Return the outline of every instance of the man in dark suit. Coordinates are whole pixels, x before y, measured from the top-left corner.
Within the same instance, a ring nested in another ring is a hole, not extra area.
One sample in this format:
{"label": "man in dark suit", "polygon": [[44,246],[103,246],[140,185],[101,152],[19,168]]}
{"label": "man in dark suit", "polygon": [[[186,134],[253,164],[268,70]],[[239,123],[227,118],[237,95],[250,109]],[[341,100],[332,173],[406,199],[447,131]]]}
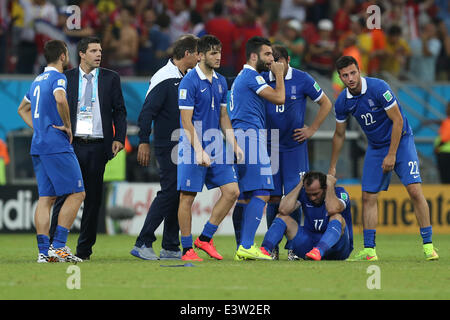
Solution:
{"label": "man in dark suit", "polygon": [[[103,178],[106,163],[124,148],[127,126],[126,117],[127,113],[124,103],[119,75],[111,70],[100,68],[102,52],[100,39],[93,37],[82,38],[76,47],[80,57],[80,63],[79,67],[66,71],[67,83],[67,95],[70,111],[73,136],[73,147],[78,159],[81,169],[86,192],[76,255],[84,260],[89,258],[92,253],[92,248],[95,243],[98,223],[98,216],[102,200]],[[65,197],[59,197],[55,202],[50,233],[52,236],[54,228],[53,222],[56,220]]]}

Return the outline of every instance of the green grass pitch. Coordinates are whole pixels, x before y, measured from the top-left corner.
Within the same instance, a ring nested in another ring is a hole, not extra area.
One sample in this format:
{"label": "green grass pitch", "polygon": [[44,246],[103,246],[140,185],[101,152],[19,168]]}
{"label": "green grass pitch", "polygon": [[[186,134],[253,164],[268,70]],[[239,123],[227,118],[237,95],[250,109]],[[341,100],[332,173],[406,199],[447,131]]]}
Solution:
{"label": "green grass pitch", "polygon": [[[286,250],[281,250],[280,261],[233,261],[235,244],[232,236],[215,236],[216,247],[224,256],[224,261],[217,261],[206,257],[205,252],[198,253],[205,261],[194,263],[195,267],[172,268],[160,266],[182,264],[182,261],[145,261],[137,259],[129,254],[135,240],[134,236],[119,235],[115,236],[99,235],[91,261],[77,264],[79,268],[80,289],[68,289],[67,282],[72,273],[67,273],[70,263],[36,264],[37,250],[35,236],[31,234],[0,234],[0,299],[141,299],[164,300],[242,300],[357,299],[450,299],[450,235],[433,235],[433,242],[439,250],[440,261],[424,261],[420,235],[377,235],[377,252],[380,262],[312,261],[287,261]],[[77,234],[70,234],[68,244],[72,249],[76,246]],[[362,235],[355,235],[355,246],[358,251],[362,245]],[[379,288],[369,289],[367,283],[378,284]],[[155,251],[159,253],[160,241],[154,244]],[[376,274],[369,266],[378,265]],[[262,237],[257,237],[257,243],[261,243]],[[374,282],[374,276],[378,276],[379,282]]]}

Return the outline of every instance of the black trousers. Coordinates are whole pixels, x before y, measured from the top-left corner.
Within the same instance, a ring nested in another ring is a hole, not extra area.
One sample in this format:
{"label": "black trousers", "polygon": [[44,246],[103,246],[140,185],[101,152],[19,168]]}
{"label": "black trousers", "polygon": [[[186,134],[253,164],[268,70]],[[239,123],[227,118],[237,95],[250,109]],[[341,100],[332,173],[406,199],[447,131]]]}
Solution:
{"label": "black trousers", "polygon": [[162,241],[162,248],[171,251],[179,251],[180,249],[178,216],[179,194],[177,190],[177,166],[171,161],[171,154],[173,147],[155,147],[155,156],[159,166],[159,172],[161,189],[157,194],[150,207],[145,220],[144,224],[135,244],[137,247],[141,247],[144,243],[147,247],[151,247],[156,238],[154,233],[164,220],[164,225]]}
{"label": "black trousers", "polygon": [[[103,177],[107,160],[105,149],[103,142],[81,142],[74,140],[73,147],[78,159],[82,173],[86,196],[84,201],[84,205],[80,229],[80,233],[76,250],[76,255],[82,258],[89,257],[92,253],[92,248],[96,242],[96,238],[98,225],[98,218],[102,200],[103,186]],[[50,238],[52,239],[56,229],[58,216],[61,208],[68,195],[57,198],[54,205],[50,231]]]}

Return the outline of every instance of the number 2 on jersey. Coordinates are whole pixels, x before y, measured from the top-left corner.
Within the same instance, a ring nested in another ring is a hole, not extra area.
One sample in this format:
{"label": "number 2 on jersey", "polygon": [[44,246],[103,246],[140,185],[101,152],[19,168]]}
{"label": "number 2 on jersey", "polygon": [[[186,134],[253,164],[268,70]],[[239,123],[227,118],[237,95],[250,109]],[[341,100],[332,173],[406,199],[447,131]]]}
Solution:
{"label": "number 2 on jersey", "polygon": [[33,96],[36,97],[36,103],[34,115],[34,118],[39,118],[39,114],[38,110],[39,106],[40,92],[40,85],[36,86],[34,92],[33,91]]}

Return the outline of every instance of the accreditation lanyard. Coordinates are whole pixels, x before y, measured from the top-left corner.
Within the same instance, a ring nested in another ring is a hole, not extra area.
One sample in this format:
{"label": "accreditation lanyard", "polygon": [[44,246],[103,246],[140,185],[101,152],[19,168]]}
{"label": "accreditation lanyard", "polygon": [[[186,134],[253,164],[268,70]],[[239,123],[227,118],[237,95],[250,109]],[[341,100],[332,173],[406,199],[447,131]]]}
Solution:
{"label": "accreditation lanyard", "polygon": [[82,104],[82,93],[83,77],[80,71],[79,78],[79,87],[78,99],[79,111],[77,115],[77,134],[86,135],[92,135],[93,131],[93,111],[92,109],[97,98],[98,78],[99,69],[97,68],[95,75],[92,80],[93,80],[91,103],[90,107]]}

